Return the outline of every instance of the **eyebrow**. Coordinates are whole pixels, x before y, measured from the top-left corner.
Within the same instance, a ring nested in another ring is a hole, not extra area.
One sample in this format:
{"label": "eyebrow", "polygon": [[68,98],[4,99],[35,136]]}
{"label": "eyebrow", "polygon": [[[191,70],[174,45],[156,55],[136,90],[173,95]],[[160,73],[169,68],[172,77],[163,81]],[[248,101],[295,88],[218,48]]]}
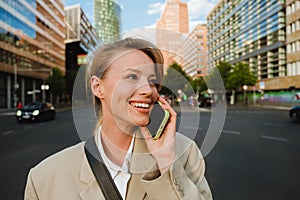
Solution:
{"label": "eyebrow", "polygon": [[132,71],[137,73],[141,73],[141,71],[137,69],[129,68],[126,69],[121,72],[123,72]]}
{"label": "eyebrow", "polygon": [[[137,73],[141,73],[141,70],[130,68],[128,68],[124,70],[121,72],[126,72],[131,71]],[[156,77],[157,76],[155,72],[154,74],[151,74],[150,77]]]}

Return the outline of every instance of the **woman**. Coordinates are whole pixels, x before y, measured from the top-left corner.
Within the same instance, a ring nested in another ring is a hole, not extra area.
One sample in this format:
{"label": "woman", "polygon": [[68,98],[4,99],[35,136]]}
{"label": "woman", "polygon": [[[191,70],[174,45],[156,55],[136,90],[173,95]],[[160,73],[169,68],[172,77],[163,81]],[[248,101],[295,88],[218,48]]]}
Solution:
{"label": "woman", "polygon": [[[94,139],[101,156],[117,188],[123,199],[131,199],[136,200],[145,199],[212,199],[211,192],[204,176],[204,161],[196,144],[186,137],[176,132],[176,113],[164,99],[160,97],[158,93],[163,75],[163,58],[161,52],[152,44],[144,40],[128,38],[99,48],[94,54],[86,74],[87,84],[93,96],[95,107],[101,116],[95,129]],[[25,191],[25,199],[105,199],[102,192],[90,167],[84,152],[85,141],[59,152],[46,159],[30,170]],[[156,101],[161,102],[162,108],[170,112],[170,118],[160,138],[156,140],[152,139],[146,127],[150,123],[149,114]]]}

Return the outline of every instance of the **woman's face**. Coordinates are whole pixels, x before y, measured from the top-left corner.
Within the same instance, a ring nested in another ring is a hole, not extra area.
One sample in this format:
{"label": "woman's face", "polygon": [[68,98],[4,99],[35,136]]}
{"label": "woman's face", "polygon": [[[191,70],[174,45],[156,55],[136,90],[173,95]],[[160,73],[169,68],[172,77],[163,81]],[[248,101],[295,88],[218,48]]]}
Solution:
{"label": "woman's face", "polygon": [[105,78],[101,80],[103,88],[103,97],[101,100],[103,115],[103,120],[107,120],[107,118],[114,121],[122,128],[130,126],[146,126],[149,122],[149,113],[154,103],[158,98],[158,92],[155,85],[157,79],[155,71],[155,66],[152,60],[144,53],[138,50],[130,50],[130,51],[119,53],[114,59],[111,65],[106,73]]}

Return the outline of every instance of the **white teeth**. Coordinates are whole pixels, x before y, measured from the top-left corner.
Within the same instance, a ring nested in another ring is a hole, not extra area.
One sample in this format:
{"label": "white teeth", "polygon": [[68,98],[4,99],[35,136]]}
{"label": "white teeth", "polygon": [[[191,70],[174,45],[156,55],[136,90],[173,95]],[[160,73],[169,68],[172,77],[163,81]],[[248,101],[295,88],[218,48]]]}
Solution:
{"label": "white teeth", "polygon": [[148,108],[151,106],[149,104],[145,103],[131,103],[132,106],[137,107]]}

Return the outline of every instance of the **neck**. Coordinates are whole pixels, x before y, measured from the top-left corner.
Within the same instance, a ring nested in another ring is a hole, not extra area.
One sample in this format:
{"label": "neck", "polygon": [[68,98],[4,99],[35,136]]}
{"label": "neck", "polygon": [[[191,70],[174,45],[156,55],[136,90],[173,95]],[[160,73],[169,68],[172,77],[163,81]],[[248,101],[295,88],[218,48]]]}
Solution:
{"label": "neck", "polygon": [[125,131],[120,129],[117,125],[113,125],[105,122],[105,120],[102,121],[101,136],[101,141],[103,145],[103,148],[108,158],[116,164],[120,166],[122,166],[129,147],[131,143],[132,139],[132,136],[134,129],[131,129],[132,132]]}

